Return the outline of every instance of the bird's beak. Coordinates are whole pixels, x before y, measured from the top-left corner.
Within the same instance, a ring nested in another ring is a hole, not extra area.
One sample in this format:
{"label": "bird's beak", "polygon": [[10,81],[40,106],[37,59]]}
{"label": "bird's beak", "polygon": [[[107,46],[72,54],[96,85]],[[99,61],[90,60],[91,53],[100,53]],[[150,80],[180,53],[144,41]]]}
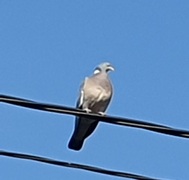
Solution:
{"label": "bird's beak", "polygon": [[115,71],[115,69],[111,66],[107,67],[110,69],[108,70]]}

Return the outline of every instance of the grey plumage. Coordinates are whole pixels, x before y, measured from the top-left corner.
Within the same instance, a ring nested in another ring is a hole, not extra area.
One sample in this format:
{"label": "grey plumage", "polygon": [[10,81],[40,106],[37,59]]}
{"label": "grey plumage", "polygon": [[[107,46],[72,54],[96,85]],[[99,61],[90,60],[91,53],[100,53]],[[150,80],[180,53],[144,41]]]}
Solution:
{"label": "grey plumage", "polygon": [[[101,64],[95,69],[94,73],[91,77],[87,78],[85,78],[85,80],[81,87],[80,96],[77,102],[77,108],[84,110],[88,112],[104,114],[107,108],[112,96],[113,91],[111,82],[108,76],[108,72],[114,70],[114,69],[111,65],[111,64],[106,62]],[[75,124],[75,128],[72,136],[68,145],[69,148],[75,150],[79,150],[81,149],[85,139],[93,132],[98,124],[98,121],[85,118],[76,117]]]}

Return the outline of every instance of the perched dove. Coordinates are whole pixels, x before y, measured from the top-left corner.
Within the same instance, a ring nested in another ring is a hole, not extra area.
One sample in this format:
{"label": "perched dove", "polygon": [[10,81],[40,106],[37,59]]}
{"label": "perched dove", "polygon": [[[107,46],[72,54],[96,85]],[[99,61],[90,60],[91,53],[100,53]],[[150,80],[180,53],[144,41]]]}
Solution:
{"label": "perched dove", "polygon": [[[111,82],[108,76],[108,72],[114,70],[110,63],[106,62],[101,64],[95,69],[94,73],[91,77],[85,78],[85,80],[81,87],[80,97],[79,98],[77,102],[77,108],[84,110],[89,113],[89,112],[96,113],[103,115],[104,115],[105,112],[111,99],[113,91],[112,88]],[[75,124],[75,128],[72,136],[68,145],[69,148],[75,150],[79,150],[81,149],[85,139],[94,131],[99,121],[95,120],[89,119],[82,117],[76,117]]]}

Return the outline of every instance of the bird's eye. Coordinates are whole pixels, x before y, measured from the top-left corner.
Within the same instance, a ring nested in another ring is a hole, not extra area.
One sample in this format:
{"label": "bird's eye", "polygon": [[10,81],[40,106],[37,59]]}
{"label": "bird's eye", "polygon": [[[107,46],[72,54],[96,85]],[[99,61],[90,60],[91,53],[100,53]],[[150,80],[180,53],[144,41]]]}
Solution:
{"label": "bird's eye", "polygon": [[106,72],[110,71],[111,70],[111,66],[109,65],[107,65]]}

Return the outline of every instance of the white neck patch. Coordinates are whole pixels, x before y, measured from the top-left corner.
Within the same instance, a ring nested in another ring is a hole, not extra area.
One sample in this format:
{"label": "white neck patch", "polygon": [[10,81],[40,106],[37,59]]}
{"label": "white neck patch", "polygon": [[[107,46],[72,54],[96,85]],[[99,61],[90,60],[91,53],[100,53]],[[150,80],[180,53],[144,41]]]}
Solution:
{"label": "white neck patch", "polygon": [[94,71],[94,74],[97,74],[101,72],[99,71],[101,70],[97,69]]}

